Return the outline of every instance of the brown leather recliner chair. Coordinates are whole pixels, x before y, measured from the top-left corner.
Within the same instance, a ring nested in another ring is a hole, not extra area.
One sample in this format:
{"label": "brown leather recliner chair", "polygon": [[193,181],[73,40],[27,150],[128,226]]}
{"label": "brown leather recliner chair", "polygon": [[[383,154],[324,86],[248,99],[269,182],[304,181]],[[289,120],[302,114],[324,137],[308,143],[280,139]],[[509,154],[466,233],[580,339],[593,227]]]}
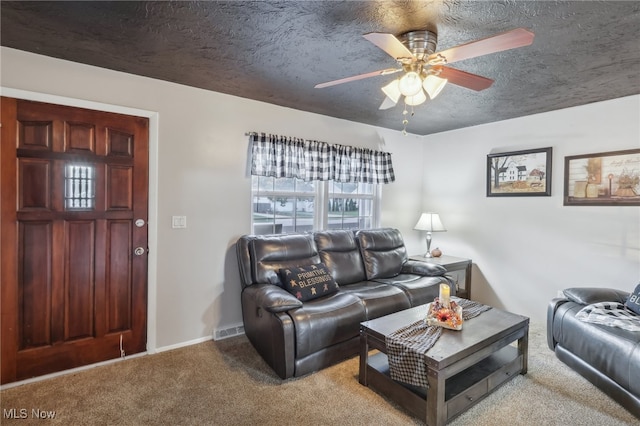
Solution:
{"label": "brown leather recliner chair", "polygon": [[[243,291],[241,296],[245,333],[257,351],[282,379],[298,377],[320,369],[358,353],[359,329],[360,322],[429,302],[438,295],[440,282],[450,284],[453,292],[455,288],[444,274],[446,270],[442,266],[409,260],[401,234],[397,229],[385,229],[352,231],[346,230],[322,231],[305,234],[248,235],[239,238],[236,247]],[[340,287],[337,293],[302,302],[283,288],[279,275],[279,269],[313,265],[323,262]]]}

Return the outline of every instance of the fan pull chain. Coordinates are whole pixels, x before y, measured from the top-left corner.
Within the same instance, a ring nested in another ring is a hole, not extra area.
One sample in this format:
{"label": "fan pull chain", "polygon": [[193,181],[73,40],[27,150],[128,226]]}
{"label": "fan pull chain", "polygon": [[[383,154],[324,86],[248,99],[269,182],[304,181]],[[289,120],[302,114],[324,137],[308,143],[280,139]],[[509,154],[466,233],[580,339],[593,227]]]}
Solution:
{"label": "fan pull chain", "polygon": [[[409,115],[409,111],[407,109],[407,104],[405,103],[404,109],[402,113],[404,118],[402,122],[403,126],[402,135],[407,137],[408,133],[406,130],[407,124],[408,126],[409,121],[407,117]],[[410,114],[412,118],[413,117],[415,113],[414,111],[414,107],[412,105]]]}
{"label": "fan pull chain", "polygon": [[406,129],[408,122],[409,122],[407,118],[408,112],[406,102],[402,113],[404,118],[403,119],[402,124],[403,122],[403,128],[402,132],[403,136],[407,136],[407,133]]}

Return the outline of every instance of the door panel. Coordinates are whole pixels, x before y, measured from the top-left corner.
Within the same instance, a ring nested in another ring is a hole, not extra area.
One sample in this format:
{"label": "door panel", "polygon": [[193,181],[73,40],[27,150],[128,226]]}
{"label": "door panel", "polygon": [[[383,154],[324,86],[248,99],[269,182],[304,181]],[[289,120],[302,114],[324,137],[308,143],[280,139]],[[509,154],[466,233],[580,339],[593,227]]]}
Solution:
{"label": "door panel", "polygon": [[18,160],[19,166],[19,196],[18,205],[20,211],[37,210],[51,210],[50,176],[51,172],[50,162],[46,160],[22,158]]}
{"label": "door panel", "polygon": [[66,240],[65,249],[65,293],[68,299],[64,301],[66,306],[65,313],[66,322],[65,341],[81,338],[94,337],[94,325],[93,320],[95,315],[94,300],[94,286],[87,286],[87,282],[92,282],[95,268],[95,221],[67,221],[65,236]]}
{"label": "door panel", "polygon": [[131,287],[130,283],[131,279],[132,264],[132,257],[127,255],[131,242],[130,235],[132,234],[131,221],[122,221],[116,220],[109,222],[107,235],[108,241],[107,249],[111,260],[109,269],[107,275],[107,301],[108,313],[107,317],[109,321],[107,328],[109,332],[115,332],[131,328]]}
{"label": "door panel", "polygon": [[[2,194],[1,209],[2,346],[2,383],[10,382],[105,360],[146,350],[148,166],[148,120],[144,118],[6,98],[2,98],[1,159]],[[135,219],[143,219],[146,226],[134,227]],[[140,255],[134,253],[134,247],[144,247]]]}
{"label": "door panel", "polygon": [[24,149],[29,149],[52,150],[52,141],[53,123],[49,121],[41,122],[33,122],[24,120],[18,124],[19,132],[18,147]]}
{"label": "door panel", "polygon": [[21,284],[19,288],[20,303],[19,310],[20,349],[32,348],[51,344],[51,285],[51,256],[52,222],[33,222],[20,223],[19,244],[20,249],[19,264],[19,275],[18,280]]}
{"label": "door panel", "polygon": [[108,194],[107,199],[108,201],[107,210],[132,210],[133,195],[132,192],[133,187],[132,183],[133,179],[133,168],[125,166],[109,166],[107,170]]}
{"label": "door panel", "polygon": [[65,152],[88,153],[95,153],[96,147],[95,126],[88,123],[81,123],[65,122]]}

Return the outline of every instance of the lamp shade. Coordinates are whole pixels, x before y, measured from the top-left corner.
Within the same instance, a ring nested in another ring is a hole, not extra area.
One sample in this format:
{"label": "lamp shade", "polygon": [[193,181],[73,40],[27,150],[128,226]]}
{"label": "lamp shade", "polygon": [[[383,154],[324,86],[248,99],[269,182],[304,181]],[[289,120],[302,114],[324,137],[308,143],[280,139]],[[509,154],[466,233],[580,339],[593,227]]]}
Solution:
{"label": "lamp shade", "polygon": [[423,86],[424,88],[429,95],[430,99],[434,99],[442,90],[446,84],[448,80],[439,77],[434,75],[429,75],[424,79]]}
{"label": "lamp shade", "polygon": [[423,90],[421,89],[416,95],[410,96],[406,96],[405,99],[405,103],[410,106],[415,106],[419,105],[423,103],[427,100],[426,96]]}
{"label": "lamp shade", "polygon": [[427,212],[429,213],[422,213],[422,214],[414,228],[414,230],[433,232],[446,231],[437,213]]}
{"label": "lamp shade", "polygon": [[393,107],[397,104],[392,99],[387,96],[386,96],[379,108],[381,110],[385,110]]}
{"label": "lamp shade", "polygon": [[394,104],[397,103],[401,95],[402,95],[399,88],[399,81],[400,80],[396,79],[387,84],[386,86],[382,87],[382,90],[388,98],[392,100]]}
{"label": "lamp shade", "polygon": [[400,78],[398,86],[400,92],[405,96],[412,96],[417,94],[422,88],[422,81],[419,75],[415,71],[410,71]]}

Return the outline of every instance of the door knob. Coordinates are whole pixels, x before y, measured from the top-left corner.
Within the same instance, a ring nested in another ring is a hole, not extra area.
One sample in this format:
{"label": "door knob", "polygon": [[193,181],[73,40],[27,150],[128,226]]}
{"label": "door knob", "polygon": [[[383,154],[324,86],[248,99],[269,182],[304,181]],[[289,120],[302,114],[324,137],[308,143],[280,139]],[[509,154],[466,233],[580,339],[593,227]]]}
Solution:
{"label": "door knob", "polygon": [[135,247],[134,253],[135,255],[140,256],[144,254],[145,253],[145,249],[142,247],[137,247],[136,249]]}

